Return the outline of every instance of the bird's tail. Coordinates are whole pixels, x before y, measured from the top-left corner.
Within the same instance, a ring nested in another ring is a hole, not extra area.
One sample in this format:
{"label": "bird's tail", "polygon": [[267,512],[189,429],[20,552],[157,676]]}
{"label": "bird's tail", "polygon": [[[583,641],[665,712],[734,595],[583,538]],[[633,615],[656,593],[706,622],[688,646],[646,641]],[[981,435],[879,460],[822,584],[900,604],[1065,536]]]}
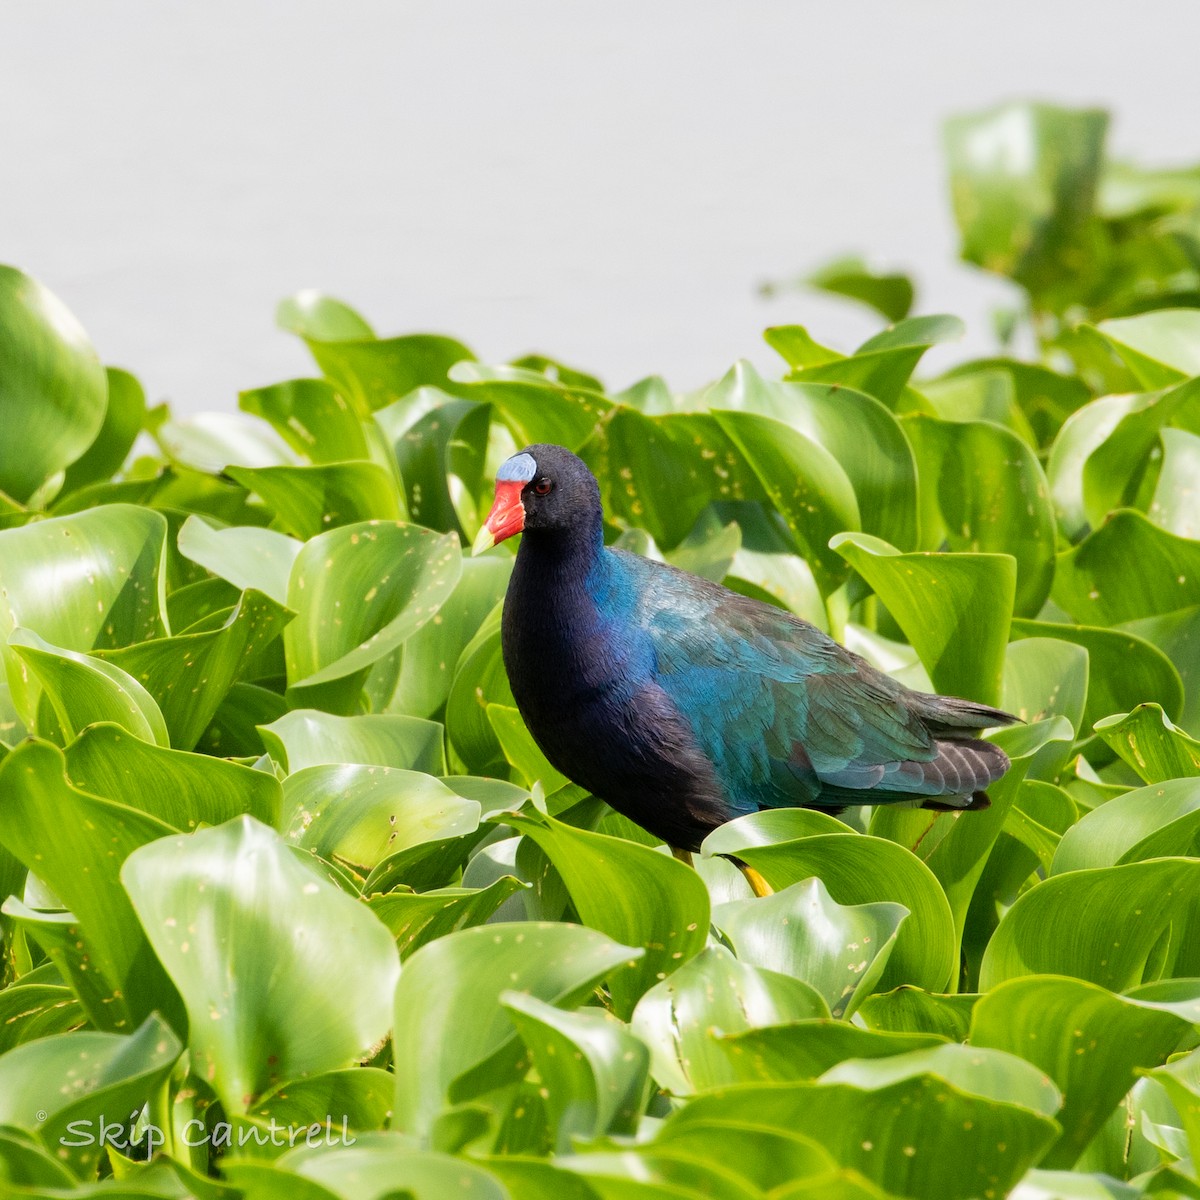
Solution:
{"label": "bird's tail", "polygon": [[950,737],[997,726],[1009,725],[1021,721],[1015,715],[987,705],[959,698],[916,692],[914,706],[927,727],[935,736]]}

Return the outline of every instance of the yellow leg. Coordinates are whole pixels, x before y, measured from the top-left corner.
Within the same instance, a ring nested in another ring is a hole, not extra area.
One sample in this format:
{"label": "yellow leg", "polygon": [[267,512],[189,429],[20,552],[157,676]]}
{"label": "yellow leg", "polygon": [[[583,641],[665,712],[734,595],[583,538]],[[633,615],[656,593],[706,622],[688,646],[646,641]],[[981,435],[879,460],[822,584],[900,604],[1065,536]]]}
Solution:
{"label": "yellow leg", "polygon": [[673,846],[671,846],[671,851],[674,858],[688,866],[694,866],[692,854],[690,851]]}
{"label": "yellow leg", "polygon": [[739,862],[738,867],[749,884],[755,896],[762,897],[774,894],[774,890],[758,871],[746,864]]}

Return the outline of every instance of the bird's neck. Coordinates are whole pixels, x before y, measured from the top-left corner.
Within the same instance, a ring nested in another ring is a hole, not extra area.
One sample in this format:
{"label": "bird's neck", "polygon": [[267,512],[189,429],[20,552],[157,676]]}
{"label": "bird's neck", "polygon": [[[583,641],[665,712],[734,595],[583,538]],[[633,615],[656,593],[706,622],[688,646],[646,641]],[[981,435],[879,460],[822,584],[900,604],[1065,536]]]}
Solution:
{"label": "bird's neck", "polygon": [[602,563],[604,555],[602,516],[598,512],[586,514],[580,522],[568,530],[531,530],[524,533],[517,557],[516,571],[530,581],[536,580],[538,584],[557,596],[579,590],[586,591],[590,577]]}

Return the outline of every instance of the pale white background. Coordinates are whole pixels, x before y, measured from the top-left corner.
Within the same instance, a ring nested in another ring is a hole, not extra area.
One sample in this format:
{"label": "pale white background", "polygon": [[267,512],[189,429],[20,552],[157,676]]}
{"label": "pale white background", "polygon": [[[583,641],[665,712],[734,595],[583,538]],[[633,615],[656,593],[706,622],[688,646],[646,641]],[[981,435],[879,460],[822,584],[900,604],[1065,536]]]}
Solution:
{"label": "pale white background", "polygon": [[761,327],[794,319],[847,348],[873,331],[874,321],[844,302],[794,294],[768,302],[755,293],[761,279],[794,273],[846,250],[864,250],[877,264],[915,268],[922,286],[921,309],[959,311],[973,326],[965,350],[988,348],[987,308],[1006,297],[1004,286],[956,265],[939,142],[942,117],[1018,95],[1111,106],[1115,149],[1151,162],[1200,160],[1200,4],[1195,0],[893,0],[769,3],[764,0],[486,0],[222,2],[4,0],[0,8],[0,258],[29,270],[58,292],[83,321],[105,359],[136,371],[151,394],[189,410],[233,407],[239,389],[310,371],[305,353],[272,325],[277,298],[316,285],[359,306],[382,333],[432,329],[457,334],[490,360],[538,349],[596,371],[616,387],[656,370],[678,387],[697,386],[743,355],[769,364]]}

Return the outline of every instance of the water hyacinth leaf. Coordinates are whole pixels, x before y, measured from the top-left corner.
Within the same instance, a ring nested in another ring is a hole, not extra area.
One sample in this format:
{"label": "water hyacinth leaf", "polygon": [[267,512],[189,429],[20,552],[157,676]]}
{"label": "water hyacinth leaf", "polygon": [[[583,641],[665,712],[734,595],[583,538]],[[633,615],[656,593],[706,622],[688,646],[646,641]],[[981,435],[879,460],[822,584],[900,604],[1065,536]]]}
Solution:
{"label": "water hyacinth leaf", "polygon": [[139,381],[131,374],[118,368],[106,367],[105,371],[107,386],[107,401],[103,422],[95,438],[84,454],[67,467],[62,490],[63,495],[88,485],[109,480],[123,465],[145,420],[146,414],[145,394]]}
{"label": "water hyacinth leaf", "polygon": [[1184,689],[1173,659],[1150,640],[1131,630],[1070,625],[1055,622],[1014,619],[1011,630],[1012,638],[1054,639],[1082,646],[1088,653],[1087,695],[1083,716],[1077,730],[1082,736],[1104,717],[1129,710],[1144,701],[1153,700],[1170,713],[1178,713],[1184,701]]}
{"label": "water hyacinth leaf", "polygon": [[228,474],[260,498],[274,514],[282,531],[304,541],[335,527],[371,520],[400,520],[404,515],[394,479],[383,467],[373,462],[353,461],[302,466],[251,468],[229,467]]}
{"label": "water hyacinth leaf", "polygon": [[474,831],[479,825],[480,804],[461,797],[436,778],[418,772],[355,764],[319,765],[290,772],[283,784],[285,818],[281,826],[284,838],[364,878],[386,856],[427,841],[460,836]]}
{"label": "water hyacinth leaf", "polygon": [[1200,375],[1200,312],[1182,308],[1161,310],[1099,322],[1091,332],[1105,341],[1120,357],[1146,389],[1168,387],[1187,377]]}
{"label": "water hyacinth leaf", "polygon": [[931,490],[937,501],[951,551],[1010,553],[1016,561],[1015,612],[1023,617],[1038,614],[1049,592],[1054,569],[1056,525],[1045,475],[1032,449],[1014,433],[987,422],[943,421],[916,413],[905,420],[905,429],[917,452],[923,489]]}
{"label": "water hyacinth leaf", "polygon": [[130,736],[125,730],[108,723],[89,727],[65,749],[67,775],[75,786],[90,794],[129,805],[156,817],[181,832],[188,832],[202,824],[217,825],[240,815],[251,815],[268,826],[277,823],[282,803],[282,789],[274,775],[210,756],[154,746]]}
{"label": "water hyacinth leaf", "polygon": [[184,999],[189,1018],[189,1045],[197,1073],[208,1079],[228,1112],[243,1113],[270,1088],[297,1076],[342,1068],[367,1057],[386,1035],[391,1020],[390,999],[400,969],[391,935],[364,907],[304,865],[270,829],[245,816],[224,825],[165,839],[130,856],[120,875],[149,938]]}
{"label": "water hyacinth leaf", "polygon": [[841,1164],[859,1172],[889,1193],[924,1200],[967,1200],[991,1188],[1004,1195],[1056,1136],[1059,1127],[1043,1112],[1048,1096],[1041,1074],[1019,1059],[1011,1059],[1013,1080],[1002,1099],[990,1095],[996,1080],[985,1077],[969,1091],[947,1081],[939,1070],[948,1064],[926,1058],[927,1070],[917,1070],[893,1082],[871,1075],[890,1060],[856,1060],[854,1081],[740,1085],[698,1097],[669,1117],[664,1132],[699,1122],[718,1120],[742,1121],[787,1131],[802,1129]]}
{"label": "water hyacinth leaf", "polygon": [[865,999],[859,1010],[860,1015],[868,1028],[889,1032],[913,1032],[930,1033],[955,1042],[966,1041],[972,1012],[978,997],[971,994],[935,995],[907,985],[886,993],[877,993]]}
{"label": "water hyacinth leaf", "polygon": [[198,515],[190,515],[181,528],[177,539],[178,549],[183,556],[230,583],[239,590],[256,590],[270,597],[282,606],[286,606],[288,582],[294,562],[304,543],[276,531],[254,527],[216,528]]}
{"label": "water hyacinth leaf", "polygon": [[202,412],[178,418],[159,411],[152,413],[147,425],[163,454],[174,467],[208,476],[222,474],[229,465],[256,468],[293,464],[294,456],[287,444],[268,426],[244,413]]}
{"label": "water hyacinth leaf", "polygon": [[855,300],[868,306],[891,322],[903,321],[911,309],[915,294],[912,280],[905,274],[873,271],[860,257],[845,257],[830,262],[805,277],[802,282],[810,287]]}
{"label": "water hyacinth leaf", "polygon": [[366,417],[422,387],[434,387],[451,391],[458,390],[450,381],[450,369],[456,364],[474,359],[471,351],[455,339],[439,335],[417,334],[376,340],[320,340],[306,337],[306,343],[322,373],[335,389],[351,403],[360,417]]}
{"label": "water hyacinth leaf", "polygon": [[445,765],[442,747],[442,728],[439,724],[418,718],[392,714],[371,714],[343,717],[308,709],[293,709],[260,730],[269,754],[287,773],[318,765],[351,763],[391,767],[437,775],[444,774]]}
{"label": "water hyacinth leaf", "polygon": [[129,1031],[155,1009],[181,1028],[178,999],[152,952],[118,876],[128,854],[175,831],[163,821],[128,806],[85,794],[67,780],[63,752],[45,742],[29,741],[6,756],[0,766],[0,843],[53,890],[80,928],[82,969],[93,974],[96,982],[80,998],[96,1028]]}
{"label": "water hyacinth leaf", "polygon": [[385,894],[370,896],[367,903],[375,914],[392,932],[403,961],[422,946],[455,931],[483,924],[491,918],[510,897],[529,886],[511,875],[503,875],[484,888],[448,887],[419,893],[397,889]]}
{"label": "water hyacinth leaf", "polygon": [[[354,1144],[310,1148],[300,1143],[280,1160],[276,1169],[292,1180],[298,1177],[301,1185],[316,1183],[343,1200],[440,1200],[452,1196],[457,1200],[508,1200],[508,1194],[497,1179],[482,1168],[456,1156],[417,1150],[403,1140],[385,1134],[361,1135]],[[308,1192],[300,1191],[297,1200],[309,1200]]]}
{"label": "water hyacinth leaf", "polygon": [[[1108,521],[1077,546],[1058,555],[1052,598],[1080,624],[1107,626],[1166,613],[1200,603],[1200,544],[1174,535],[1153,524],[1141,513],[1128,508],[1114,513]],[[1128,570],[1128,563],[1137,563],[1137,571]]]}
{"label": "water hyacinth leaf", "polygon": [[716,1049],[725,1056],[731,1070],[731,1082],[785,1082],[815,1079],[845,1060],[885,1057],[902,1054],[940,1044],[944,1039],[928,1033],[896,1033],[863,1029],[846,1021],[816,1019],[762,1027],[733,1034],[721,1033],[715,1035]]}
{"label": "water hyacinth leaf", "polygon": [[1064,833],[1053,860],[1052,873],[1058,875],[1077,870],[1109,866],[1161,857],[1194,855],[1196,842],[1200,834],[1200,779],[1173,778],[1127,792],[1088,812]]}
{"label": "water hyacinth leaf", "polygon": [[837,824],[842,832],[814,834],[764,845],[742,845],[734,848],[721,841],[719,829],[705,843],[705,853],[733,853],[762,874],[776,891],[817,875],[838,905],[852,905],[887,901],[903,905],[910,914],[899,931],[890,959],[876,987],[880,990],[908,983],[933,991],[943,991],[958,967],[958,948],[953,915],[943,889],[927,866],[908,850],[890,840],[857,834],[824,813],[804,813],[802,819],[815,818]]}
{"label": "water hyacinth leaf", "polygon": [[291,617],[287,610],[267,595],[252,590],[243,593],[237,605],[219,627],[154,640],[128,647],[98,652],[109,663],[121,668],[141,683],[157,702],[175,748],[189,750],[196,745],[231,686],[255,663],[257,655],[277,637]]}
{"label": "water hyacinth leaf", "polygon": [[69,987],[54,984],[24,983],[19,979],[15,985],[11,985],[0,991],[0,1055],[23,1043],[81,1027],[87,1022],[86,1014]]}
{"label": "water hyacinth leaf", "polygon": [[45,1038],[10,1051],[0,1062],[0,1122],[35,1133],[42,1144],[83,1181],[92,1177],[105,1148],[98,1134],[101,1120],[116,1126],[150,1099],[171,1070],[183,1047],[171,1029],[156,1015],[151,1015],[129,1036],[89,1030]]}
{"label": "water hyacinth leaf", "polygon": [[1146,511],[1151,520],[1173,534],[1195,540],[1200,536],[1200,499],[1194,486],[1194,481],[1200,473],[1200,437],[1180,429],[1163,429],[1160,434],[1163,454],[1154,492]]}
{"label": "water hyacinth leaf", "polygon": [[437,534],[411,525],[375,521],[340,527],[311,539],[297,557],[289,584],[287,606],[298,614],[284,632],[289,685],[310,686],[344,678],[380,660],[428,621],[451,593],[462,568],[457,536]]}
{"label": "water hyacinth leaf", "polygon": [[1191,419],[1193,423],[1200,403],[1200,380],[1191,380],[1167,391],[1137,396],[1129,411],[1123,415],[1107,438],[1088,457],[1083,468],[1083,489],[1085,509],[1090,525],[1098,528],[1111,511],[1134,504],[1142,478],[1153,459],[1152,455],[1169,421]]}
{"label": "water hyacinth leaf", "polygon": [[490,424],[490,409],[484,405],[425,388],[376,413],[375,418],[383,432],[403,478],[407,507],[412,520],[428,528],[474,535],[484,514],[477,511],[477,499],[483,491],[483,467],[487,449]]}
{"label": "water hyacinth leaf", "polygon": [[631,1029],[650,1049],[653,1076],[660,1086],[679,1097],[737,1081],[738,1077],[721,1048],[714,1043],[714,1029],[728,1033],[829,1015],[828,1005],[815,989],[798,979],[738,961],[723,945],[710,945],[642,996],[631,1018]]}
{"label": "water hyacinth leaf", "polygon": [[518,446],[547,442],[559,444],[577,452],[590,439],[597,426],[615,409],[612,400],[588,389],[552,381],[538,373],[511,367],[489,368],[470,362],[461,362],[449,373],[458,393],[478,402],[490,404],[498,417],[509,429]]}
{"label": "water hyacinth leaf", "polygon": [[25,503],[48,479],[84,455],[102,429],[107,405],[107,375],[83,329],[67,307],[47,288],[14,267],[0,265],[0,419],[6,432],[0,455],[0,491]]}
{"label": "water hyacinth leaf", "polygon": [[376,336],[369,323],[349,305],[316,289],[305,289],[279,301],[275,311],[276,326],[300,337],[328,341],[338,341],[372,339]]}
{"label": "water hyacinth leaf", "polygon": [[560,1152],[568,1151],[575,1137],[590,1139],[606,1134],[633,1134],[647,1098],[649,1053],[645,1045],[630,1033],[620,1021],[601,1010],[585,1009],[567,1013],[535,997],[517,992],[501,993],[501,1001],[531,1055],[532,1062],[549,1093],[546,1102]]}
{"label": "water hyacinth leaf", "polygon": [[[10,635],[8,645],[26,670],[36,678],[45,699],[52,705],[63,740],[69,742],[86,726],[99,722],[114,722],[139,739],[162,746],[169,745],[169,734],[160,709],[144,686],[116,665],[88,655],[54,647],[31,630],[18,628]],[[38,730],[50,737],[50,730]]]}
{"label": "water hyacinth leaf", "polygon": [[547,815],[528,810],[502,818],[542,848],[562,879],[581,921],[625,945],[641,947],[645,951],[631,970],[611,978],[610,988],[616,1013],[627,1020],[641,996],[656,983],[702,950],[708,935],[710,904],[707,889],[695,871],[670,856],[635,843],[567,825]]}
{"label": "water hyacinth leaf", "polygon": [[240,392],[238,404],[243,411],[268,421],[293,450],[314,463],[347,462],[370,458],[370,452],[366,427],[349,404],[327,381],[318,379],[297,379],[263,388]]}
{"label": "water hyacinth leaf", "polygon": [[[461,656],[489,614],[503,598],[513,563],[511,556],[490,555],[464,560],[461,577],[438,615],[409,638],[397,653],[399,657],[398,671],[387,688],[386,710],[429,718],[441,710],[450,693],[454,671]],[[369,678],[366,690],[371,691],[373,681]]]}
{"label": "water hyacinth leaf", "polygon": [[1090,524],[1084,490],[1084,472],[1091,455],[1102,446],[1125,417],[1135,410],[1143,398],[1135,393],[1100,397],[1084,405],[1067,417],[1051,447],[1047,463],[1047,474],[1055,507],[1064,532],[1070,539],[1076,540],[1088,530]]}
{"label": "water hyacinth leaf", "polygon": [[[155,511],[122,503],[0,531],[0,632],[5,638],[18,626],[31,629],[54,645],[77,651],[127,645],[165,634],[163,569],[167,524],[163,515]],[[47,574],[74,581],[69,589],[47,588],[44,583]]]}
{"label": "water hyacinth leaf", "polygon": [[486,708],[487,718],[493,729],[505,758],[528,787],[540,782],[547,791],[554,792],[568,782],[567,778],[550,763],[534,741],[517,708],[489,703]]}
{"label": "water hyacinth leaf", "polygon": [[1200,1053],[1193,1049],[1190,1053],[1147,1073],[1149,1077],[1164,1088],[1177,1113],[1186,1136],[1187,1144],[1194,1156],[1200,1148]]}
{"label": "water hyacinth leaf", "polygon": [[861,1000],[872,991],[892,952],[900,926],[909,914],[901,904],[883,902],[846,906],[835,903],[818,877],[792,885],[768,897],[722,904],[714,911],[713,922],[729,941],[739,961],[801,979],[815,988],[823,996],[834,1017],[850,1017]]}
{"label": "water hyacinth leaf", "polygon": [[957,317],[933,315],[904,320],[876,335],[860,346],[852,355],[793,369],[787,378],[791,381],[821,383],[849,388],[869,394],[891,409],[896,409],[907,385],[920,360],[932,345],[961,337],[965,327]]}
{"label": "water hyacinth leaf", "polygon": [[1141,982],[1152,952],[1173,924],[1200,896],[1200,861],[1182,858],[1166,858],[1058,874],[1022,894],[1002,918],[983,955],[979,983],[983,992],[1008,979],[1031,974],[1060,974],[1088,980],[1112,991],[1123,991]]}
{"label": "water hyacinth leaf", "polygon": [[1065,1103],[1056,1118],[1063,1129],[1059,1139],[1040,1162],[1047,1168],[1071,1166],[1134,1082],[1138,1069],[1156,1066],[1175,1049],[1189,1025],[1183,1018],[1164,1010],[1147,1007],[1083,980],[1033,975],[1007,981],[981,997],[972,1014],[970,1045],[1005,1050],[1044,1070],[1063,1093]]}
{"label": "water hyacinth leaf", "polygon": [[1069,109],[1045,104],[1011,103],[980,113],[954,117],[945,124],[945,146],[949,164],[954,213],[962,237],[960,256],[984,269],[1010,277],[1032,293],[1041,305],[1053,306],[1057,289],[1077,275],[1079,255],[1085,252],[1096,188],[1102,167],[1108,116],[1101,110]]}
{"label": "water hyacinth leaf", "polygon": [[1054,716],[1062,716],[1069,722],[1076,737],[1086,734],[1083,722],[1089,684],[1089,651],[1085,646],[1052,637],[1033,637],[1009,643],[1006,656],[1002,707],[1027,723],[1041,721]]}
{"label": "water hyacinth leaf", "polygon": [[[520,1046],[511,1021],[500,1000],[502,992],[520,991],[561,1007],[570,1007],[588,996],[597,982],[625,968],[643,952],[616,943],[596,931],[570,924],[521,922],[486,926],[454,932],[421,948],[407,960],[396,991],[393,1036],[396,1093],[392,1129],[427,1138],[439,1113],[452,1099],[461,1100],[519,1079]],[[472,1021],[462,1022],[462,1012],[471,1011]]]}
{"label": "water hyacinth leaf", "polygon": [[555,1162],[585,1181],[599,1200],[694,1200],[699,1196],[715,1197],[719,1200],[755,1200],[760,1194],[728,1165],[657,1152],[651,1148],[594,1150],[556,1157]]}
{"label": "water hyacinth leaf", "polygon": [[853,488],[843,468],[827,450],[790,427],[772,419],[747,412],[722,411],[713,415],[758,477],[759,482],[797,540],[825,595],[835,589],[847,577],[845,564],[829,547],[830,539],[843,530],[860,528],[859,510]]}
{"label": "water hyacinth leaf", "polygon": [[831,545],[862,576],[896,620],[925,665],[937,691],[993,704],[999,701],[1008,631],[1015,597],[1016,563],[1011,556],[1000,554],[902,554],[882,540],[864,534],[848,533],[837,536]]}
{"label": "water hyacinth leaf", "polygon": [[1173,724],[1158,704],[1146,703],[1128,712],[1107,717],[1096,723],[1095,730],[1142,779],[1150,784],[1182,777],[1200,776],[1200,743]]}

